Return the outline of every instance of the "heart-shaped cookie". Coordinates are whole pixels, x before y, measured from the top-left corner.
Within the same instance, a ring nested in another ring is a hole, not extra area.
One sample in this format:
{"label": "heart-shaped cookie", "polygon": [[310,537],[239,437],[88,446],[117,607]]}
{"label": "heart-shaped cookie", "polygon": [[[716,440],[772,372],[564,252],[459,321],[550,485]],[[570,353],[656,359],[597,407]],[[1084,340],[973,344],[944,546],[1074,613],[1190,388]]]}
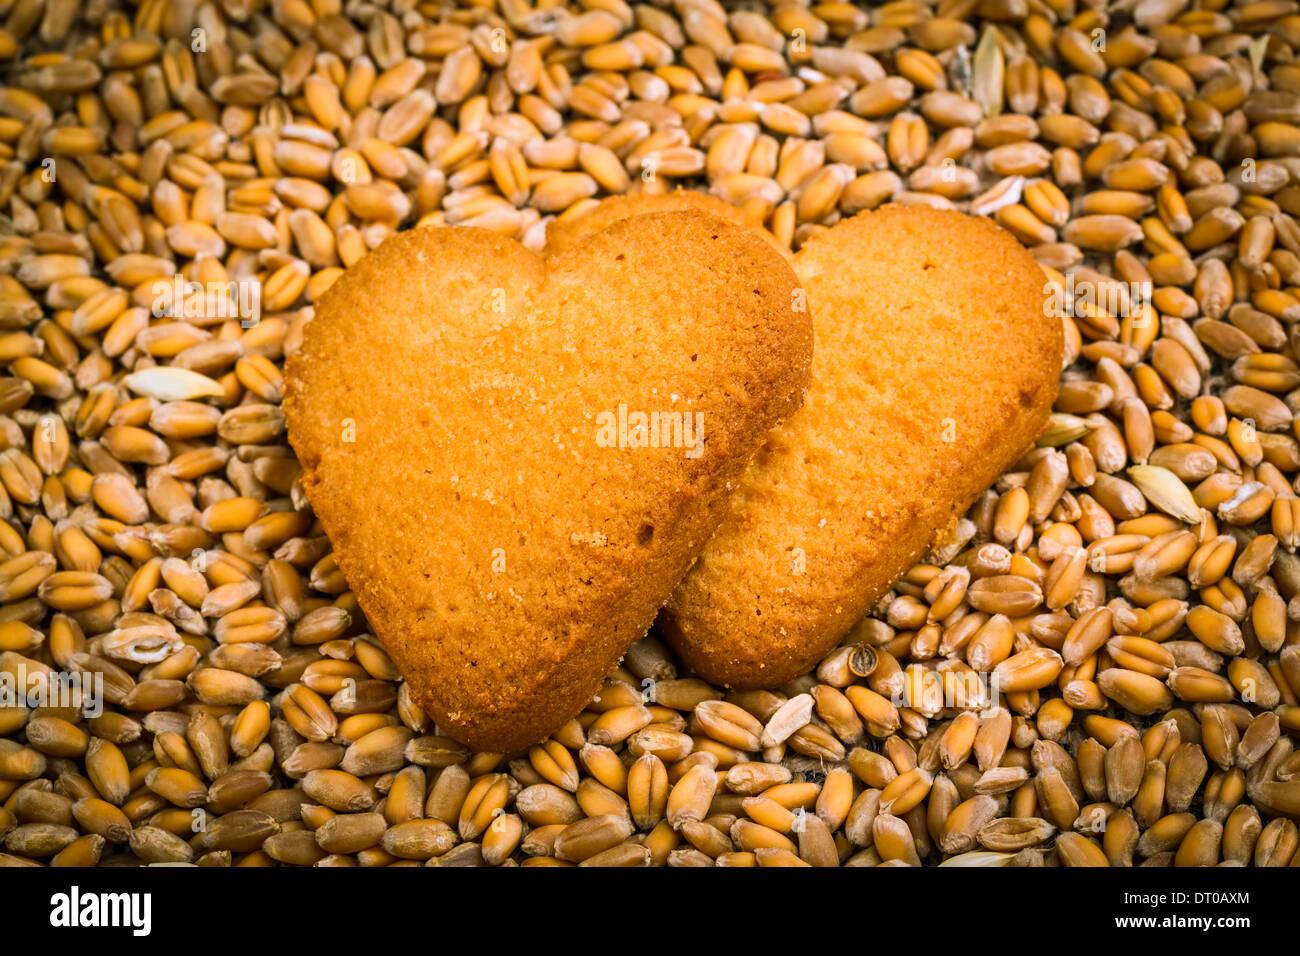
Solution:
{"label": "heart-shaped cookie", "polygon": [[1042,432],[1056,394],[1063,350],[1062,323],[1044,307],[1044,275],[1031,255],[1009,234],[986,219],[940,210],[891,206],[841,222],[800,249],[793,261],[813,312],[816,347],[813,376],[803,408],[777,431],[749,469],[722,525],[665,610],[663,628],[677,653],[710,680],[737,687],[778,686],[811,669]]}
{"label": "heart-shaped cookie", "polygon": [[[1056,392],[1063,348],[1061,321],[1044,309],[1044,276],[1031,255],[1009,234],[985,219],[942,210],[888,206],[841,222],[807,243],[792,259],[812,311],[816,343],[813,373],[803,407],[773,433],[746,473],[726,517],[660,617],[659,628],[685,662],[712,682],[743,688],[779,686],[810,670],[998,476],[1028,449],[1044,425]],[[649,212],[659,200],[649,198],[612,210],[623,215]],[[590,221],[597,228],[612,216],[597,209]],[[585,218],[566,229],[572,242]]]}
{"label": "heart-shaped cookie", "polygon": [[718,219],[690,210],[622,220],[546,260],[501,235],[472,228],[426,228],[395,235],[347,271],[324,295],[288,368],[284,407],[292,444],[304,466],[304,487],[363,611],[423,706],[446,732],[482,750],[509,751],[536,741],[579,712],[628,645],[642,635],[721,519],[727,497],[770,428],[798,406],[811,361],[811,324],[786,261],[761,238]]}

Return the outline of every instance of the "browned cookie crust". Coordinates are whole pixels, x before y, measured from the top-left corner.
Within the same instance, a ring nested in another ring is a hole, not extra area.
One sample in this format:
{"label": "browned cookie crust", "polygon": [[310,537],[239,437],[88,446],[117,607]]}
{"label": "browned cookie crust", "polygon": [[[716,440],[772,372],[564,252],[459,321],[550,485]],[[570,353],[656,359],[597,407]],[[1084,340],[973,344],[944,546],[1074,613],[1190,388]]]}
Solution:
{"label": "browned cookie crust", "polygon": [[[752,230],[780,249],[769,233],[751,220],[742,210],[706,193],[679,189],[663,195],[612,196],[604,199],[589,212],[578,218],[552,221],[546,228],[546,254],[553,255],[563,251],[594,231],[606,228],[614,222],[634,216],[655,212],[695,210],[715,216],[742,228]],[[782,255],[789,255],[788,249]]]}
{"label": "browned cookie crust", "polygon": [[1044,310],[1044,275],[1031,255],[1008,233],[986,220],[948,211],[890,206],[843,221],[807,244],[793,261],[812,308],[816,342],[813,376],[803,408],[774,432],[748,471],[723,523],[665,610],[660,623],[671,644],[690,666],[711,681],[744,688],[779,686],[812,668],[997,477],[1032,445],[1047,419],[1056,392],[1063,347],[1061,321]]}
{"label": "browned cookie crust", "polygon": [[[330,286],[289,365],[285,409],[292,445],[304,464],[304,485],[363,611],[424,706],[447,733],[484,750],[510,751],[540,739],[579,712],[628,645],[642,635],[721,519],[727,496],[772,425],[796,408],[809,373],[812,335],[808,314],[792,308],[796,278],[782,257],[757,235],[698,212],[672,212],[616,223],[546,260],[487,230],[428,228],[397,234]],[[622,405],[631,410],[699,412],[704,422],[702,455],[690,458],[683,447],[623,448],[598,445],[598,417]]]}

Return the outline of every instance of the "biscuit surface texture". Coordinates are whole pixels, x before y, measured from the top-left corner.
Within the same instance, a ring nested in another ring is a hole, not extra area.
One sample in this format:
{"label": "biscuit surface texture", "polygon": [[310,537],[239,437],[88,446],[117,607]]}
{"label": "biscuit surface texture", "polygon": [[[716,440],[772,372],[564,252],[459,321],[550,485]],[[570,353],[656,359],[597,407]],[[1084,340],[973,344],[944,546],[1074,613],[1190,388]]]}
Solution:
{"label": "biscuit surface texture", "polygon": [[[305,467],[304,486],[369,623],[442,731],[482,750],[509,751],[537,741],[579,712],[628,645],[641,636],[720,520],[727,496],[771,426],[796,408],[809,371],[812,334],[809,317],[791,307],[797,279],[766,242],[721,220],[694,212],[673,212],[616,223],[546,260],[493,233],[471,228],[426,228],[397,234],[347,271],[324,295],[288,368],[285,408],[291,442]],[[702,454],[690,457],[683,433],[677,447],[608,447],[608,418],[622,405],[631,411],[702,414]]]}
{"label": "biscuit surface texture", "polygon": [[553,255],[563,251],[591,233],[607,227],[617,221],[649,213],[693,210],[718,217],[740,228],[751,230],[788,256],[788,250],[781,250],[772,236],[749,218],[742,210],[711,195],[697,191],[679,189],[659,196],[612,196],[604,199],[589,212],[577,219],[553,221],[548,225],[546,235],[546,254]]}
{"label": "biscuit surface texture", "polygon": [[1044,425],[1055,397],[1063,347],[1061,320],[1045,314],[1043,274],[1027,250],[990,221],[947,211],[889,206],[839,223],[801,248],[793,260],[813,314],[815,342],[813,377],[802,409],[772,432],[728,506],[727,517],[662,614],[659,628],[685,662],[708,680],[740,688],[777,687],[812,668],[997,477],[1030,447]]}

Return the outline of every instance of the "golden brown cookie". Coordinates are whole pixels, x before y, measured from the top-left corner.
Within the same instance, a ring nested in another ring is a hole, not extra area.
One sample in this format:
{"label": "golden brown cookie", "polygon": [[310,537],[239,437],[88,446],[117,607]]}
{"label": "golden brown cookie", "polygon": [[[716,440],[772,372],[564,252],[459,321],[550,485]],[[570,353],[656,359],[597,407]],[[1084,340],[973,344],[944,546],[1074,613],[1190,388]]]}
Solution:
{"label": "golden brown cookie", "polygon": [[797,407],[809,371],[812,334],[808,315],[794,309],[796,278],[781,256],[754,234],[699,212],[672,212],[613,223],[547,260],[492,232],[469,228],[425,228],[395,235],[347,271],[324,295],[288,368],[285,407],[291,441],[304,466],[304,486],[368,621],[425,707],[445,732],[482,750],[511,751],[540,739],[580,711],[627,646],[642,635],[719,522],[728,495],[770,427]]}
{"label": "golden brown cookie", "polygon": [[724,521],[661,616],[661,629],[679,655],[705,678],[736,687],[778,686],[811,669],[1002,472],[1028,450],[1044,426],[1056,394],[1063,349],[1061,320],[1044,309],[1044,276],[1034,259],[1012,236],[986,219],[932,209],[889,206],[841,222],[800,249],[793,263],[812,309],[816,339],[813,375],[803,408],[777,429],[751,465]]}

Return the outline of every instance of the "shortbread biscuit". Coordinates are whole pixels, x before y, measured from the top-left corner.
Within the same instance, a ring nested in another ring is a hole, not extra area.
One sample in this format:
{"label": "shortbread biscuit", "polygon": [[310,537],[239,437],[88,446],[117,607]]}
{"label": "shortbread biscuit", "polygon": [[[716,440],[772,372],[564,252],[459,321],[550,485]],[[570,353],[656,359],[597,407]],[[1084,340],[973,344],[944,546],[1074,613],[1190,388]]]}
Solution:
{"label": "shortbread biscuit", "polygon": [[[580,712],[629,644],[641,637],[714,530],[746,464],[773,425],[797,407],[810,370],[812,333],[808,314],[797,310],[796,278],[781,256],[754,234],[699,212],[672,212],[615,223],[546,260],[495,233],[471,228],[424,228],[395,235],[351,268],[327,290],[288,365],[285,403],[290,440],[305,468],[303,485],[368,622],[441,730],[477,748],[506,752],[537,741]],[[637,413],[655,417],[655,434],[638,427]]]}
{"label": "shortbread biscuit", "polygon": [[1040,436],[1055,398],[1063,351],[1062,321],[1045,308],[1044,275],[1028,251],[991,221],[951,211],[889,206],[841,222],[803,246],[792,262],[811,304],[815,333],[814,373],[803,408],[773,434],[750,468],[721,525],[661,616],[661,630],[687,665],[714,682],[742,688],[779,686],[810,670],[942,534]]}

